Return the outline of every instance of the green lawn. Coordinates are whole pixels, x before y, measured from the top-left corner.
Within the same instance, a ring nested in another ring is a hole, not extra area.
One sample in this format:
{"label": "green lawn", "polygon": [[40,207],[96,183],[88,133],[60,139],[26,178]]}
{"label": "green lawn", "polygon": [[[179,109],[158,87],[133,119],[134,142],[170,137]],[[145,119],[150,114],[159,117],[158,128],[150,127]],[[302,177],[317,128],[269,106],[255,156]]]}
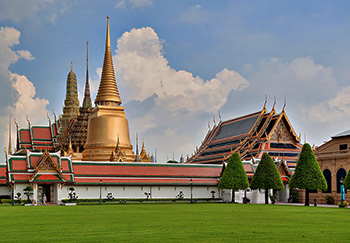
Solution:
{"label": "green lawn", "polygon": [[302,242],[306,241],[319,242],[340,242],[349,240],[348,234],[350,226],[350,209],[311,207],[275,205],[251,205],[239,204],[199,203],[197,204],[130,204],[75,206],[40,206],[34,207],[14,206],[0,206],[0,242],[7,242],[146,242],[230,242],[234,241],[243,242]]}

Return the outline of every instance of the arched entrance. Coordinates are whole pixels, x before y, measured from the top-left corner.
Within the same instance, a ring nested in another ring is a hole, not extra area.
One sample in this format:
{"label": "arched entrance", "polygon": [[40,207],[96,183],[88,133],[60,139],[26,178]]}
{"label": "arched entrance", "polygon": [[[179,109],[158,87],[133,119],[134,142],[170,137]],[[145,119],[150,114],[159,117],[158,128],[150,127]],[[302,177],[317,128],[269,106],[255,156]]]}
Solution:
{"label": "arched entrance", "polygon": [[346,171],[342,168],[338,170],[337,175],[337,193],[338,193],[342,192],[340,190],[340,180],[341,178],[345,179],[346,173]]}
{"label": "arched entrance", "polygon": [[325,191],[322,192],[324,193],[331,193],[332,191],[332,184],[331,180],[332,178],[330,170],[326,169],[323,172],[323,174],[326,180],[327,184],[327,190]]}

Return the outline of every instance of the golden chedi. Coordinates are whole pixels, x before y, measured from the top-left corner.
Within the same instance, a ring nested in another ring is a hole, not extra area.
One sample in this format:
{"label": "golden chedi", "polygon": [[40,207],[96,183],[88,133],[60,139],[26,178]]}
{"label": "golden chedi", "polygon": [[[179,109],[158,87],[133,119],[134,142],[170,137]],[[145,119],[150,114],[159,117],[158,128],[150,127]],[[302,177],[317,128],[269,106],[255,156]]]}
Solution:
{"label": "golden chedi", "polygon": [[135,155],[130,140],[128,121],[124,112],[125,108],[121,106],[122,102],[120,98],[115,76],[111,52],[109,23],[109,17],[107,17],[107,24],[106,43],[103,67],[98,92],[95,101],[95,107],[92,111],[88,126],[87,140],[84,147],[83,156],[83,161],[116,161],[114,160],[121,161],[131,162],[135,161]]}

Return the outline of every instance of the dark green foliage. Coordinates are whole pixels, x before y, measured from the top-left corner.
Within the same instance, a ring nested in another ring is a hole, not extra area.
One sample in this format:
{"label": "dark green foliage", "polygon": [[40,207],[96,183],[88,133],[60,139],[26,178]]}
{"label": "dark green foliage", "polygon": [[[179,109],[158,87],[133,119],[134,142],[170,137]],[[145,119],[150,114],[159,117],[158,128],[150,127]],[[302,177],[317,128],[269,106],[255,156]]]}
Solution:
{"label": "dark green foliage", "polygon": [[235,190],[244,189],[248,188],[249,184],[247,176],[243,166],[243,164],[238,153],[235,153],[229,158],[227,166],[224,171],[219,183],[219,188],[226,189],[233,189]]}
{"label": "dark green foliage", "polygon": [[279,172],[278,172],[277,168],[272,159],[267,153],[264,153],[261,160],[251,181],[250,188],[254,190],[259,189],[265,189],[284,190],[284,186]]}
{"label": "dark green foliage", "polygon": [[320,190],[327,191],[327,183],[322,172],[313,152],[310,145],[307,143],[305,143],[299,156],[294,174],[291,178],[290,183],[290,188],[295,188],[311,190]]}
{"label": "dark green foliage", "polygon": [[345,178],[343,184],[344,182],[344,188],[346,189],[350,189],[350,177],[349,172],[350,174],[350,168]]}
{"label": "dark green foliage", "polygon": [[28,196],[27,197],[28,202],[30,200],[30,196],[34,195],[33,194],[33,187],[29,185],[28,187],[27,185],[27,187],[23,189],[24,193],[24,195]]}

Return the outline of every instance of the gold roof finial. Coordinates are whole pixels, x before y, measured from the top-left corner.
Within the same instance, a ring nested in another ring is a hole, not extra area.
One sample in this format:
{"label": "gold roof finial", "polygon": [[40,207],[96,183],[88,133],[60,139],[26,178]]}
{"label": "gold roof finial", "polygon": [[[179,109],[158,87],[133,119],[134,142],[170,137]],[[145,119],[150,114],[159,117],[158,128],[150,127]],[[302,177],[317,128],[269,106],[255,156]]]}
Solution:
{"label": "gold roof finial", "polygon": [[284,112],[286,105],[286,98],[284,96],[284,103],[283,107],[282,112]]}
{"label": "gold roof finial", "polygon": [[71,60],[71,71],[73,71],[73,65]]}
{"label": "gold roof finial", "polygon": [[263,109],[266,110],[267,99],[267,95],[265,93],[265,100]]}
{"label": "gold roof finial", "polygon": [[109,16],[107,16],[107,23],[106,42],[104,60],[103,66],[100,83],[97,95],[95,101],[96,106],[101,105],[113,106],[120,105],[122,102],[120,98],[115,76],[113,63],[111,51],[110,37],[109,22]]}

